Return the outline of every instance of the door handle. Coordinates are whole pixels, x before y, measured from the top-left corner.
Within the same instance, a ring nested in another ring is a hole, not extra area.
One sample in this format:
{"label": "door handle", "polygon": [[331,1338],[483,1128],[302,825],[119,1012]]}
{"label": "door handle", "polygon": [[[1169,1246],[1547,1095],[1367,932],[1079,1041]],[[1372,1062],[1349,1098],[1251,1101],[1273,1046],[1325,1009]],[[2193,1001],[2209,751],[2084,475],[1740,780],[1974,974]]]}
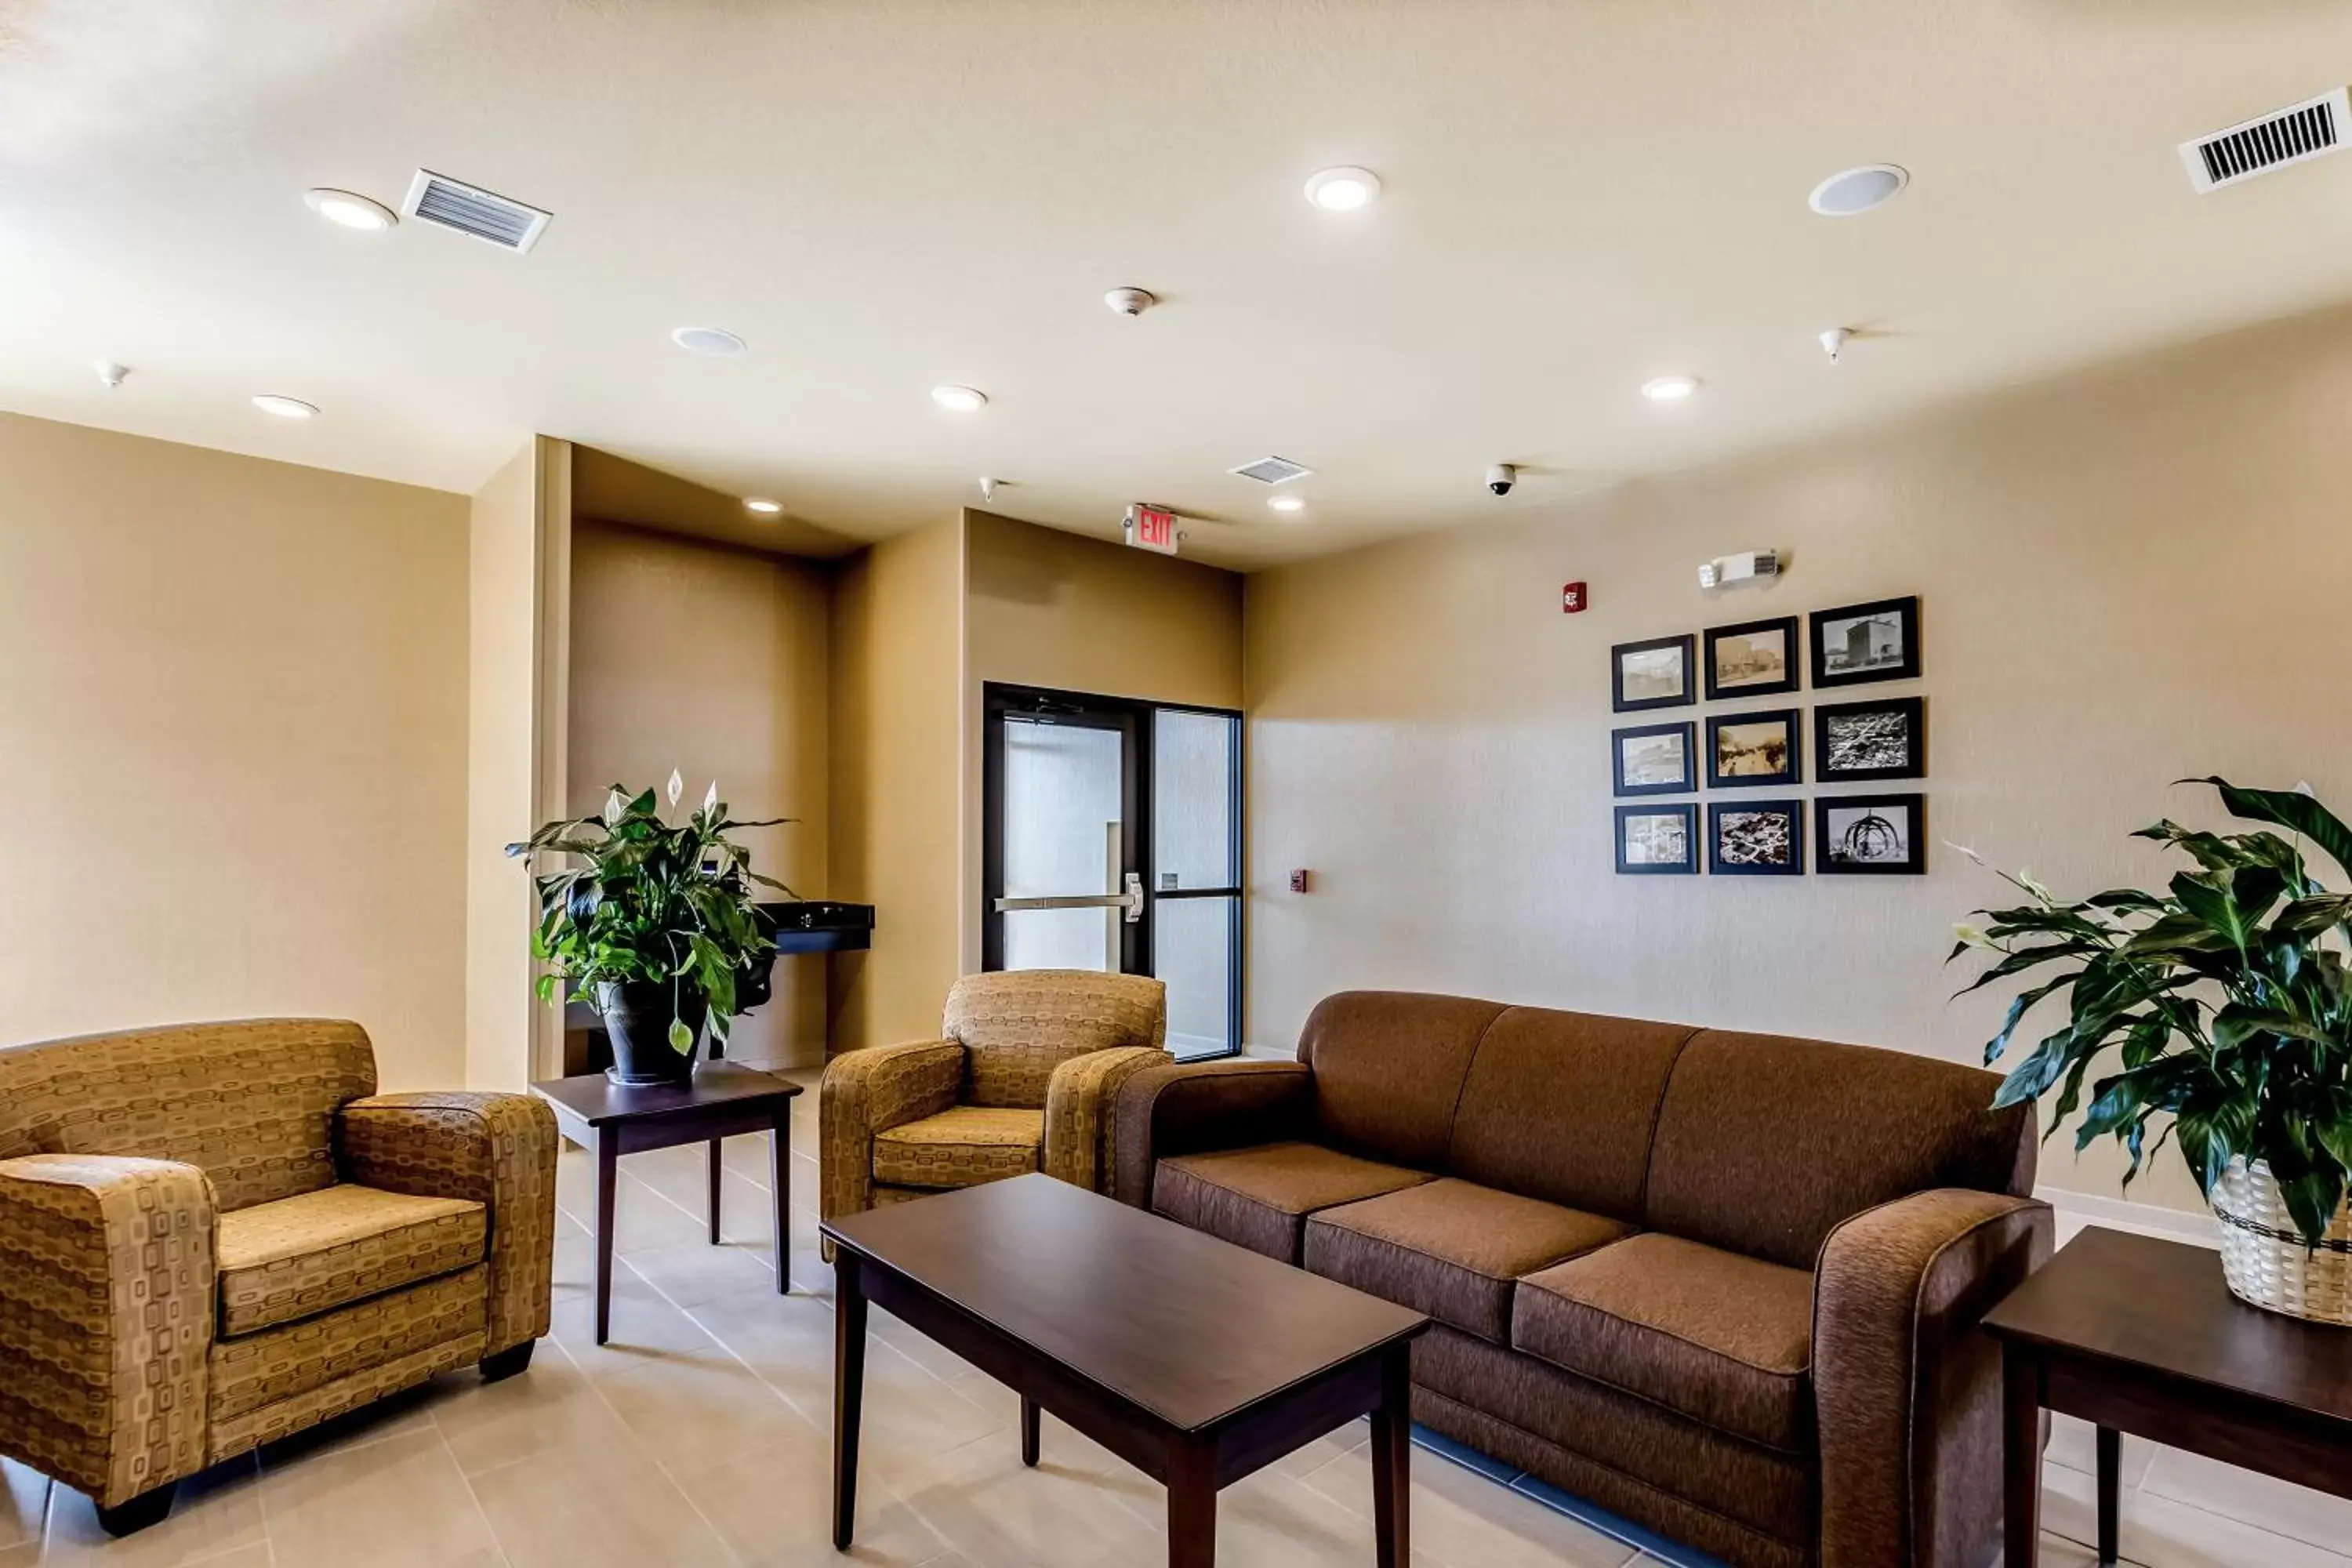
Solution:
{"label": "door handle", "polygon": [[1129,872],[1124,876],[1125,892],[1115,894],[1060,896],[1024,898],[998,898],[992,905],[997,912],[1083,909],[1118,909],[1123,910],[1126,923],[1139,922],[1144,900],[1140,874]]}

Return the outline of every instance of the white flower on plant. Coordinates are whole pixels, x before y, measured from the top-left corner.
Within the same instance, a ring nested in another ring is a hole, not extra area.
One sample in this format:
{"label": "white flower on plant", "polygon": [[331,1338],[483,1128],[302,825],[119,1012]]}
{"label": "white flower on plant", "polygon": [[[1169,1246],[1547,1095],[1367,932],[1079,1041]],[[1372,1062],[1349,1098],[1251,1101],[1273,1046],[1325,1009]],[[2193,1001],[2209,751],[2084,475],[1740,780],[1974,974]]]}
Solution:
{"label": "white flower on plant", "polygon": [[715,810],[719,803],[719,795],[717,784],[715,777],[711,782],[703,800],[701,809],[706,813]]}
{"label": "white flower on plant", "polygon": [[1953,931],[1957,941],[1970,947],[1992,949],[1995,945],[1983,931],[1965,923],[1954,925]]}
{"label": "white flower on plant", "polygon": [[1960,845],[1948,839],[1941,841],[1945,847],[1961,855],[1980,867],[1988,864],[1984,857],[1971,847]]}
{"label": "white flower on plant", "polygon": [[609,826],[615,824],[625,816],[627,808],[627,800],[623,792],[616,786],[612,788],[604,805],[603,819]]}
{"label": "white flower on plant", "polygon": [[682,795],[684,784],[681,773],[675,767],[667,783],[667,796],[668,804],[673,806],[677,805]]}
{"label": "white flower on plant", "polygon": [[2053,907],[2057,902],[2054,893],[2045,885],[2034,878],[2029,868],[2021,868],[2016,876],[2016,883],[2045,907]]}

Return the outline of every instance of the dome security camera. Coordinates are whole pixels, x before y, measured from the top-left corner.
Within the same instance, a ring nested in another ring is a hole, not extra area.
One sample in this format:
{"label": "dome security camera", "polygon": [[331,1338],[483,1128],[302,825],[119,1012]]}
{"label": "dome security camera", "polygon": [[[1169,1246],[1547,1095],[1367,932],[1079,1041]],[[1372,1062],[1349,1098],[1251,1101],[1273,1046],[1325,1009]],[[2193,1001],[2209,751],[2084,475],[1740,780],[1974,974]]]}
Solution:
{"label": "dome security camera", "polygon": [[1504,463],[1491,466],[1486,475],[1486,488],[1497,498],[1506,497],[1511,492],[1517,481],[1517,470],[1514,465]]}

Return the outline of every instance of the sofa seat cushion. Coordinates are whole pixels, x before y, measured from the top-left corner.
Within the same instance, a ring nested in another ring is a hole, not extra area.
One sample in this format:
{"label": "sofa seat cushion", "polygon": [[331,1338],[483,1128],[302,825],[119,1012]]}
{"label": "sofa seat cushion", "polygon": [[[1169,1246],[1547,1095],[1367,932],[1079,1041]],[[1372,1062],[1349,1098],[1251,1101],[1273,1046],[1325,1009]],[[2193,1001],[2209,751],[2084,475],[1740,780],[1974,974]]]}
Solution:
{"label": "sofa seat cushion", "polygon": [[293,1321],[472,1266],[485,1258],[488,1214],[481,1202],[399,1194],[352,1184],[341,1184],[219,1215],[216,1247],[221,1337],[229,1338]]}
{"label": "sofa seat cushion", "polygon": [[1622,1238],[1633,1228],[1619,1221],[1465,1181],[1444,1178],[1313,1214],[1305,1224],[1302,1261],[1309,1270],[1420,1311],[1497,1344],[1507,1342],[1515,1279]]}
{"label": "sofa seat cushion", "polygon": [[1286,1142],[1240,1149],[1171,1157],[1158,1162],[1152,1184],[1152,1209],[1168,1217],[1291,1264],[1299,1262],[1304,1218],[1311,1213],[1397,1191],[1430,1181],[1428,1173],[1356,1157],[1313,1142]]}
{"label": "sofa seat cushion", "polygon": [[1514,1347],[1557,1365],[1643,1397],[1726,1432],[1790,1453],[1812,1447],[1810,1373],[1812,1274],[1662,1234],[1649,1233],[1626,1238],[1521,1279],[1515,1298],[1511,1333]]}
{"label": "sofa seat cushion", "polygon": [[873,1176],[881,1183],[938,1190],[966,1187],[1033,1172],[1040,1168],[1045,1117],[1042,1110],[961,1106],[878,1132],[874,1139]]}

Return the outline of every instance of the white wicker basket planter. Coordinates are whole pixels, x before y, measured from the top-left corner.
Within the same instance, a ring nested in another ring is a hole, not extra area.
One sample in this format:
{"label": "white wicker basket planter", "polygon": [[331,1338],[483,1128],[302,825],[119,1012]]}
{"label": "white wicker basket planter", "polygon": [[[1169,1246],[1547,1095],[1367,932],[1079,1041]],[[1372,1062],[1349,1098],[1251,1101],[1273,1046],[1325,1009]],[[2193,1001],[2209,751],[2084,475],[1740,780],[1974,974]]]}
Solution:
{"label": "white wicker basket planter", "polygon": [[2340,1205],[2317,1248],[2307,1250],[2265,1163],[2234,1160],[2209,1194],[2220,1233],[2220,1248],[2228,1286],[2240,1299],[2257,1307],[2306,1320],[2352,1327],[2352,1204]]}

